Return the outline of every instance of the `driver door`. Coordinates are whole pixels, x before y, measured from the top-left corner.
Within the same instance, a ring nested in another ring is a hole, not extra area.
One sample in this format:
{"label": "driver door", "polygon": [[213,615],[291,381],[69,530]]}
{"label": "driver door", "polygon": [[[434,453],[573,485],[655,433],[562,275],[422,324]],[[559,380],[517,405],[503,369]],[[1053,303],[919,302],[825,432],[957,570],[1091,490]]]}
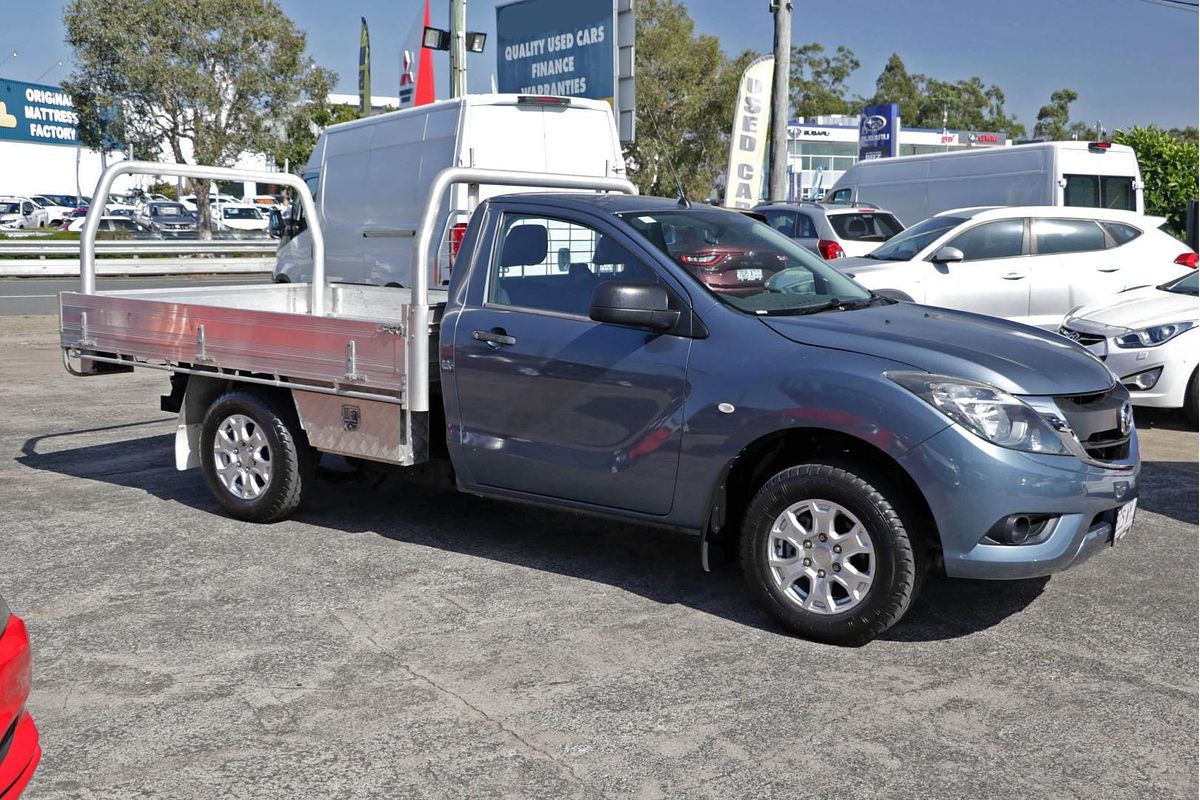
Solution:
{"label": "driver door", "polygon": [[[1031,275],[1026,243],[1026,222],[1022,217],[984,222],[964,231],[937,248],[928,258],[925,302],[930,305],[950,308],[1025,322],[1029,318]],[[932,259],[944,245],[962,250],[962,262],[940,262]]]}

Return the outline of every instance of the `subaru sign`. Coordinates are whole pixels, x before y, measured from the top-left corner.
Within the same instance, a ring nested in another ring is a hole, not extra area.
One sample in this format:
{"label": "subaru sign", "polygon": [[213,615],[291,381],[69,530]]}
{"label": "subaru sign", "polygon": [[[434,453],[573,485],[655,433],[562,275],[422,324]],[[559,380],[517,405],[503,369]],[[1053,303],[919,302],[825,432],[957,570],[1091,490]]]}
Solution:
{"label": "subaru sign", "polygon": [[58,87],[0,79],[0,141],[16,141],[46,144],[75,146],[80,144],[78,130],[79,118],[70,95],[64,92]]}
{"label": "subaru sign", "polygon": [[898,146],[900,125],[898,104],[887,104],[864,107],[860,114],[859,160],[867,160],[888,157],[895,157],[898,153]]}

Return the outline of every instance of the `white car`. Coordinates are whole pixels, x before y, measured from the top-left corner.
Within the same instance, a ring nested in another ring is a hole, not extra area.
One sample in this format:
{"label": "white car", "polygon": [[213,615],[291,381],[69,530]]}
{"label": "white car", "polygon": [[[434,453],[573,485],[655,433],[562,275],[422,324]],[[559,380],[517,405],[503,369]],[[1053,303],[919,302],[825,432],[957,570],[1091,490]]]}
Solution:
{"label": "white car", "polygon": [[841,258],[830,263],[868,288],[888,297],[991,315],[1055,331],[1068,311],[1131,287],[1162,284],[1196,265],[1197,254],[1158,228],[1165,220],[1128,211],[1087,208],[1030,206],[962,209],[940,213],[898,234],[863,258]]}
{"label": "white car", "polygon": [[226,204],[214,209],[213,213],[215,225],[218,230],[229,230],[247,232],[265,232],[268,227],[268,220],[261,207],[245,204]]}
{"label": "white car", "polygon": [[1197,424],[1198,380],[1197,364],[1200,359],[1200,306],[1197,301],[1200,273],[1192,271],[1177,279],[1161,285],[1135,288],[1075,310],[1065,318],[1059,332],[1084,346],[1102,359],[1129,391],[1134,405],[1183,409],[1193,425]]}
{"label": "white car", "polygon": [[[142,234],[146,236],[141,238],[148,238],[151,233],[150,229],[142,223],[136,221],[129,216],[105,215],[100,218],[98,231],[123,231],[133,234]],[[80,217],[73,220],[66,226],[65,231],[81,232],[86,222],[86,217]]]}
{"label": "white car", "polygon": [[0,228],[15,229],[32,229],[44,227],[49,223],[49,214],[29,197],[0,197]]}
{"label": "white car", "polygon": [[904,230],[904,226],[891,212],[868,205],[842,206],[808,202],[793,203],[766,203],[752,209],[763,214],[769,225],[827,260],[845,257],[864,256]]}
{"label": "white car", "polygon": [[[210,192],[208,197],[210,209],[214,209],[218,206],[228,204],[241,204],[241,200],[231,195],[222,194],[217,192]],[[196,197],[194,194],[180,197],[179,201],[188,211],[193,212],[198,210],[196,203]]]}
{"label": "white car", "polygon": [[76,205],[65,205],[58,197],[43,195],[36,195],[31,198],[37,205],[47,212],[48,220],[47,224],[52,227],[60,227],[64,222],[72,217]]}

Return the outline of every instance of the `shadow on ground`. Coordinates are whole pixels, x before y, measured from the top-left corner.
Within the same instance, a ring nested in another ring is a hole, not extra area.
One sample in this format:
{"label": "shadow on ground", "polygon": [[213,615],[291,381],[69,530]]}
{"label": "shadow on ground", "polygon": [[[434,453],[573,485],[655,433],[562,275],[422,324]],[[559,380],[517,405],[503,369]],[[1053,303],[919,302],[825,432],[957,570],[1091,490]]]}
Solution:
{"label": "shadow on ground", "polygon": [[[475,497],[410,481],[395,475],[373,482],[350,480],[338,473],[326,473],[295,517],[296,521],[353,534],[366,534],[607,584],[663,604],[678,604],[778,635],[787,633],[753,603],[743,584],[739,567],[727,559],[716,563],[711,574],[701,572],[698,541],[694,536],[580,514]],[[196,471],[182,475],[173,469],[173,435],[159,436],[38,453],[39,446],[56,436],[35,437],[26,442],[17,461],[30,468],[133,488],[212,514],[224,515]],[[1013,582],[962,581],[933,577],[907,618],[883,637],[892,641],[913,642],[957,638],[989,628],[1025,608],[1039,596],[1047,579]],[[108,430],[137,427],[125,424]]]}

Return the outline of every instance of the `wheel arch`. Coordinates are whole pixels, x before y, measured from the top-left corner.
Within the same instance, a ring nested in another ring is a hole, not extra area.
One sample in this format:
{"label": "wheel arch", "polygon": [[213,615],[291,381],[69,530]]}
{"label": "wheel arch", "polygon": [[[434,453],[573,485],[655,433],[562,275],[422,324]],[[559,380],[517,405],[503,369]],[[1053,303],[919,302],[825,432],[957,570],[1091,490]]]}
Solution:
{"label": "wheel arch", "polygon": [[899,492],[902,516],[912,521],[930,553],[940,557],[941,541],[933,513],[920,487],[893,456],[871,443],[847,433],[824,428],[803,427],[778,430],[762,436],[745,447],[726,465],[711,495],[709,517],[703,533],[707,539],[717,538],[730,547],[736,547],[745,513],[758,489],[775,474],[791,466],[818,461],[852,467],[860,474]]}

